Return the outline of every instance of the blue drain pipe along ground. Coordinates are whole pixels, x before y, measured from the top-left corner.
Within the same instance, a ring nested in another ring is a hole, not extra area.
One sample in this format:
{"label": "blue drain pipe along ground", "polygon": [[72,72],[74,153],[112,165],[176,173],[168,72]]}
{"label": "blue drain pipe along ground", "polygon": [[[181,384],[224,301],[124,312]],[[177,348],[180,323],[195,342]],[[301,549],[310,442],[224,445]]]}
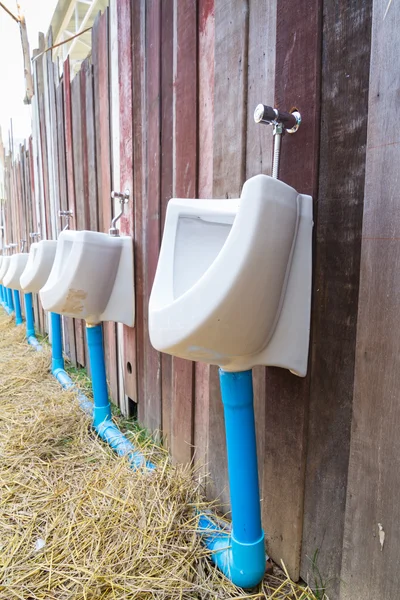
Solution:
{"label": "blue drain pipe along ground", "polygon": [[132,468],[135,469],[143,467],[150,469],[154,469],[155,465],[147,461],[141,452],[135,449],[129,440],[121,433],[116,425],[112,422],[111,407],[108,397],[108,393],[104,355],[103,338],[103,330],[101,324],[91,325],[87,324],[86,329],[89,358],[92,377],[92,382],[94,402],[93,415],[93,426],[100,437],[110,445],[119,456],[123,456],[127,455]]}
{"label": "blue drain pipe along ground", "polygon": [[232,521],[232,533],[223,530],[206,513],[199,516],[199,529],[205,544],[213,553],[211,558],[221,571],[234,583],[243,588],[253,588],[263,579],[267,558],[264,545],[264,534],[261,524],[260,497],[258,476],[256,438],[253,399],[252,370],[241,372],[227,372],[220,369],[220,384],[224,409]]}
{"label": "blue drain pipe along ground", "polygon": [[12,292],[13,294],[15,310],[15,319],[16,325],[20,325],[24,322],[23,321],[21,310],[20,297],[19,291],[14,289]]}

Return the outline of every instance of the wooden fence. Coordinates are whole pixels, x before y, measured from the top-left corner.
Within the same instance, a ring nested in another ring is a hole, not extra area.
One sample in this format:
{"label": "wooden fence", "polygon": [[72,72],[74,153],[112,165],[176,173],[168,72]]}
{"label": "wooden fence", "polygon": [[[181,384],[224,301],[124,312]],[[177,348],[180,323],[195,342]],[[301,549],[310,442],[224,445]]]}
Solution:
{"label": "wooden fence", "polygon": [[[282,369],[253,369],[263,516],[270,555],[277,561],[283,560],[294,578],[312,579],[312,558],[318,553],[318,569],[329,584],[330,599],[396,599],[399,580],[392,572],[399,559],[400,543],[394,532],[400,520],[398,497],[400,449],[396,429],[400,420],[398,346],[398,283],[387,265],[398,262],[399,197],[395,171],[399,147],[395,127],[383,126],[379,117],[400,90],[399,74],[390,58],[397,55],[400,3],[393,2],[383,20],[384,5],[376,0],[313,0],[307,3],[285,0],[112,0],[110,9],[98,16],[92,30],[92,51],[72,81],[68,59],[60,68],[43,49],[51,45],[51,33],[40,37],[34,63],[33,137],[5,157],[5,242],[29,239],[29,233],[39,231],[43,238],[56,238],[61,226],[58,210],[74,210],[74,228],[108,231],[114,210],[110,191],[130,189],[130,203],[121,222],[122,232],[134,236],[136,328],[106,323],[104,330],[107,370],[112,398],[127,415],[137,415],[140,423],[162,436],[176,462],[198,461],[210,475],[207,492],[228,505],[224,426],[216,368],[158,354],[149,342],[147,308],[156,266],[168,200],[173,196],[207,198],[239,197],[244,180],[258,173],[270,174],[272,137],[270,129],[253,124],[253,109],[259,102],[300,110],[304,121],[297,135],[284,138],[280,178],[315,199],[314,281],[309,375],[302,381]],[[73,363],[87,367],[84,328],[81,321],[64,320],[65,351]],[[36,298],[35,317],[39,331],[46,331],[46,318]],[[379,543],[378,523],[388,531],[383,551]]]}

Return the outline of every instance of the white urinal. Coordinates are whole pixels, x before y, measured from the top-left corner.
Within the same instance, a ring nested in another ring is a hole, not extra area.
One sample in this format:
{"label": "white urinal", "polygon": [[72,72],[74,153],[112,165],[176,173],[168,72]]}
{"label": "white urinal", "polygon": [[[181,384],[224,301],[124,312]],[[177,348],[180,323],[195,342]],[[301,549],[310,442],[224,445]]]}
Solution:
{"label": "white urinal", "polygon": [[0,272],[0,284],[3,284],[3,279],[8,269],[10,258],[9,256],[3,256],[1,257]]}
{"label": "white urinal", "polygon": [[66,230],[61,233],[58,239],[55,258],[48,280],[40,292],[41,303],[45,310],[72,317],[84,319],[91,325],[106,321],[120,322],[133,327],[135,318],[134,299],[133,256],[133,242],[131,237],[113,237],[104,233]]}
{"label": "white urinal", "polygon": [[21,290],[20,279],[21,275],[25,268],[27,263],[29,254],[27,253],[18,253],[11,256],[10,255],[9,266],[5,275],[3,279],[3,284],[7,287],[14,290]]}
{"label": "white urinal", "polygon": [[245,182],[240,199],[224,200],[173,199],[169,201],[159,260],[149,305],[149,333],[152,344],[157,350],[188,359],[218,365],[226,371],[243,371],[259,364],[286,368],[300,376],[306,376],[309,342],[312,258],[312,197],[301,194],[281,181],[260,174]]}
{"label": "white urinal", "polygon": [[57,241],[49,240],[44,240],[32,244],[30,248],[28,260],[24,270],[21,275],[20,280],[21,289],[26,293],[38,293],[45,284],[50,274],[53,264],[56,252],[57,245]]}

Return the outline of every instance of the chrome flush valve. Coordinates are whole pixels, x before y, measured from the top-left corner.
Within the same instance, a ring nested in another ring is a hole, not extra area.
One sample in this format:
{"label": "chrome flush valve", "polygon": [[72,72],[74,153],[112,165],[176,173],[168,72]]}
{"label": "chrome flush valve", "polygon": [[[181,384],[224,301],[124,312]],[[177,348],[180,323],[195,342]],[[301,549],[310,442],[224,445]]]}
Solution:
{"label": "chrome flush valve", "polygon": [[64,226],[63,231],[68,230],[70,225],[70,220],[73,216],[73,211],[71,210],[60,210],[58,214],[61,219],[65,218],[66,220],[66,225]]}
{"label": "chrome flush valve", "polygon": [[290,112],[284,112],[272,107],[261,104],[258,104],[254,112],[254,122],[273,126],[274,144],[272,175],[273,178],[278,178],[281,143],[281,137],[286,132],[291,134],[297,131],[301,123],[301,114],[295,109]]}
{"label": "chrome flush valve", "polygon": [[10,243],[8,246],[9,251],[10,249],[10,254],[12,254],[14,250],[18,246],[17,243]]}
{"label": "chrome flush valve", "polygon": [[112,199],[119,199],[120,205],[121,205],[121,209],[120,213],[113,218],[111,224],[109,231],[109,235],[113,237],[119,237],[119,230],[116,226],[116,224],[120,219],[124,212],[124,205],[128,203],[130,198],[130,190],[126,189],[124,193],[120,192],[112,191],[111,196]]}
{"label": "chrome flush valve", "polygon": [[29,236],[31,240],[38,239],[42,236],[41,235],[40,232],[31,232],[30,231]]}
{"label": "chrome flush valve", "polygon": [[21,239],[20,242],[20,252],[23,253],[24,253],[26,244],[26,240],[25,239]]}

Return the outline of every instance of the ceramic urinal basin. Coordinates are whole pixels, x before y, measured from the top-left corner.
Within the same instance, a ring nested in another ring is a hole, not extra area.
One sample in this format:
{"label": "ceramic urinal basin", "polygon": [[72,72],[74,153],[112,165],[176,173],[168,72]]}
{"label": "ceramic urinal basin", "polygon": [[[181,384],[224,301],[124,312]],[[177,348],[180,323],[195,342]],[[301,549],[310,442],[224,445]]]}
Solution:
{"label": "ceramic urinal basin", "polygon": [[149,304],[149,331],[151,342],[157,350],[188,359],[217,365],[228,371],[243,371],[259,364],[286,368],[300,376],[306,376],[309,340],[312,260],[312,197],[301,194],[281,181],[261,174],[248,180],[243,187],[241,198],[233,200],[205,200],[173,199],[169,202],[158,265]]}
{"label": "ceramic urinal basin", "polygon": [[61,232],[58,240],[55,258],[48,280],[40,292],[41,303],[45,310],[76,318],[84,319],[90,324],[96,324],[102,321],[111,321],[120,322],[130,326],[134,326],[133,240],[129,237],[112,237],[107,234],[89,231],[77,231],[68,230]]}
{"label": "ceramic urinal basin", "polygon": [[28,260],[24,270],[21,275],[20,280],[21,289],[26,293],[38,293],[45,284],[50,274],[53,264],[56,252],[57,245],[57,241],[49,240],[42,240],[42,241],[31,244]]}
{"label": "ceramic urinal basin", "polygon": [[0,268],[0,284],[3,284],[3,279],[5,274],[6,274],[9,264],[10,257],[8,256],[3,256],[1,257]]}
{"label": "ceramic urinal basin", "polygon": [[16,290],[21,290],[20,281],[20,277],[25,267],[28,260],[28,253],[18,253],[9,257],[9,265],[6,273],[3,278],[3,285],[11,289]]}

